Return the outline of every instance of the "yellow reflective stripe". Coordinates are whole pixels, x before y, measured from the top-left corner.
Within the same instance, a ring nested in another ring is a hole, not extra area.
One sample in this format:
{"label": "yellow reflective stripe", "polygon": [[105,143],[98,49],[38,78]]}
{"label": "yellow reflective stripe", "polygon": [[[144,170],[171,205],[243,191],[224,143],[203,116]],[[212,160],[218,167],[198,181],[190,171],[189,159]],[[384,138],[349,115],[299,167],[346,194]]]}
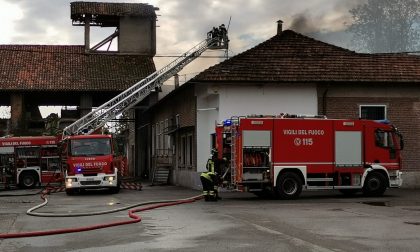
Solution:
{"label": "yellow reflective stripe", "polygon": [[207,179],[208,180],[212,181],[212,179],[210,175],[210,173],[204,172],[202,174],[201,172],[201,177],[203,177]]}
{"label": "yellow reflective stripe", "polygon": [[209,172],[214,172],[214,162],[210,159],[209,161],[208,159],[207,166],[208,167],[206,167]]}

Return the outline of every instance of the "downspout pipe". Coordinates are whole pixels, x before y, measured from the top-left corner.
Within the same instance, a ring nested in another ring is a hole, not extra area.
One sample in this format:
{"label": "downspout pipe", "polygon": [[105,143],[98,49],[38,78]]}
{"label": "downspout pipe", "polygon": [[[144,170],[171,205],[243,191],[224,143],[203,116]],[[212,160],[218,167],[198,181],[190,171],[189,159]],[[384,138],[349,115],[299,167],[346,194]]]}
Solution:
{"label": "downspout pipe", "polygon": [[326,88],[323,93],[322,98],[322,115],[327,116],[327,95],[329,90],[330,89]]}

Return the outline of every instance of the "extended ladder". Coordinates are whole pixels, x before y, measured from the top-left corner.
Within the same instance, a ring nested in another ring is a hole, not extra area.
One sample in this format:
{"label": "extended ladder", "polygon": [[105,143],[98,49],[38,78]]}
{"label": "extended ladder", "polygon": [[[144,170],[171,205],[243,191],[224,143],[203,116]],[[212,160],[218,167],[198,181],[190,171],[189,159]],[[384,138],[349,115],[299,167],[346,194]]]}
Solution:
{"label": "extended ladder", "polygon": [[70,135],[89,134],[105,125],[107,122],[126,111],[148,96],[152,91],[161,86],[164,82],[183,69],[188,64],[198,57],[207,49],[222,49],[227,48],[227,39],[226,35],[223,37],[219,36],[215,37],[209,37],[201,42],[173,61],[161,69],[151,74],[135,84],[115,97],[89,113],[64,129],[63,132],[63,136]]}

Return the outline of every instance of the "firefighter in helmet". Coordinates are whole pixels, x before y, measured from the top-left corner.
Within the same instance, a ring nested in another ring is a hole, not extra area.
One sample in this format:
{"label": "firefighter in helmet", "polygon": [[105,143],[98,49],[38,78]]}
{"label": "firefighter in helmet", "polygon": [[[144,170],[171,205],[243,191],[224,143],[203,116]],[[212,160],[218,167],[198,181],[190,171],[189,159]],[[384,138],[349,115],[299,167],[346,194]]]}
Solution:
{"label": "firefighter in helmet", "polygon": [[6,190],[10,189],[10,185],[13,175],[13,165],[14,167],[12,160],[9,160],[8,165],[7,164],[4,171],[5,179],[5,188]]}
{"label": "firefighter in helmet", "polygon": [[213,149],[212,150],[212,154],[208,160],[206,166],[207,171],[201,173],[200,178],[203,188],[203,194],[206,202],[207,201],[216,201],[219,199],[221,199],[218,194],[218,185],[220,180],[219,177],[220,171],[218,171],[219,167],[218,163],[219,163],[217,159],[218,159],[217,150]]}

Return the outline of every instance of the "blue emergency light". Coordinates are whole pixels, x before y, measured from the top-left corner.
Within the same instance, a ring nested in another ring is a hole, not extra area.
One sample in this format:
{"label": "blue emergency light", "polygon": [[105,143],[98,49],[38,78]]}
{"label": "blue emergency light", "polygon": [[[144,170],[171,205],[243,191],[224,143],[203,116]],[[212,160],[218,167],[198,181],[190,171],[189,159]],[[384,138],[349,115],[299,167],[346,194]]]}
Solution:
{"label": "blue emergency light", "polygon": [[229,119],[223,121],[223,126],[231,126],[232,125],[232,121]]}
{"label": "blue emergency light", "polygon": [[386,119],[382,120],[377,120],[375,121],[382,124],[386,124],[386,125],[390,124],[390,121]]}

